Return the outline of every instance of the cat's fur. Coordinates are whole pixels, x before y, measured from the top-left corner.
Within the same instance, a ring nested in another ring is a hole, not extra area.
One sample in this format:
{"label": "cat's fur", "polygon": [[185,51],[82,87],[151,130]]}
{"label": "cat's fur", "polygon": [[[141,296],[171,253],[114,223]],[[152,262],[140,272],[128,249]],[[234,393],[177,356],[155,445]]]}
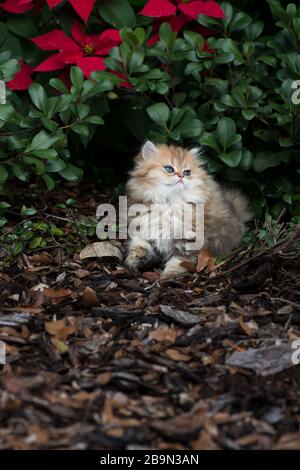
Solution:
{"label": "cat's fur", "polygon": [[[151,210],[151,204],[164,204],[166,208],[166,216],[171,214],[181,220],[181,208],[184,203],[204,203],[204,248],[208,249],[214,256],[223,256],[229,254],[234,247],[238,245],[246,229],[245,223],[250,219],[247,200],[239,191],[223,188],[208,174],[201,164],[201,157],[198,149],[187,150],[179,147],[163,145],[155,145],[148,141],[142,148],[135,161],[135,166],[131,173],[126,189],[130,204],[135,203],[141,203],[145,205],[145,209],[137,220],[142,225]],[[187,264],[196,263],[199,250],[194,252],[186,249],[187,240],[163,240],[160,232],[161,226],[157,224],[157,236],[150,239],[139,239],[129,240],[128,253],[125,264],[131,271],[136,272],[144,270],[155,261],[160,259],[164,264],[163,277],[170,277],[187,272]],[[169,174],[163,169],[167,164],[175,168],[175,173]],[[183,177],[183,170],[191,170],[190,176]]]}

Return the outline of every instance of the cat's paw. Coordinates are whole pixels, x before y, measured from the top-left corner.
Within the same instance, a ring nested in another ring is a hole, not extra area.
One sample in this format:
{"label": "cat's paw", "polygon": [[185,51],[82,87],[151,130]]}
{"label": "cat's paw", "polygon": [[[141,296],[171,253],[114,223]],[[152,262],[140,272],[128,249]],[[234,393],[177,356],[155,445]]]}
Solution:
{"label": "cat's paw", "polygon": [[141,255],[141,252],[138,256],[135,252],[130,252],[132,253],[129,253],[124,263],[127,269],[134,274],[139,274],[144,270],[148,263],[149,262],[148,257],[146,254]]}

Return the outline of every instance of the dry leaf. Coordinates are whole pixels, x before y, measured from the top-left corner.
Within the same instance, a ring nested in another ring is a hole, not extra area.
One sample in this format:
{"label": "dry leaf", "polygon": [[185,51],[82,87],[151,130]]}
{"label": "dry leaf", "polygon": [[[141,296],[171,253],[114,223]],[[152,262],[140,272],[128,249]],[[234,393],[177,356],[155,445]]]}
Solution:
{"label": "dry leaf", "polygon": [[75,325],[69,326],[67,325],[65,320],[64,319],[51,322],[46,322],[45,324],[45,328],[48,333],[53,336],[54,336],[56,340],[64,342],[68,337],[69,336],[77,331],[77,327]]}
{"label": "dry leaf", "polygon": [[72,291],[69,289],[60,288],[56,289],[52,288],[45,288],[43,291],[43,292],[47,297],[56,299],[57,298],[62,298],[69,297],[71,294],[72,296]]}
{"label": "dry leaf", "polygon": [[216,267],[215,263],[215,259],[212,255],[209,250],[205,249],[203,249],[199,252],[196,269],[197,272],[201,272],[205,270],[206,268],[210,273]]}
{"label": "dry leaf", "polygon": [[83,293],[82,299],[85,306],[95,306],[99,305],[99,301],[97,297],[96,293],[93,289],[88,286],[86,286]]}
{"label": "dry leaf", "polygon": [[150,331],[149,336],[150,339],[153,339],[160,342],[169,342],[173,343],[176,339],[177,335],[176,329],[174,328],[170,328],[166,326],[162,326],[154,330]]}
{"label": "dry leaf", "polygon": [[176,349],[170,348],[165,351],[165,352],[167,356],[176,361],[180,361],[187,362],[192,358]]}
{"label": "dry leaf", "polygon": [[114,257],[119,259],[119,261],[122,261],[123,257],[121,252],[119,248],[108,241],[101,242],[96,242],[89,245],[84,248],[81,252],[79,256],[81,260],[94,257],[98,258],[105,257]]}

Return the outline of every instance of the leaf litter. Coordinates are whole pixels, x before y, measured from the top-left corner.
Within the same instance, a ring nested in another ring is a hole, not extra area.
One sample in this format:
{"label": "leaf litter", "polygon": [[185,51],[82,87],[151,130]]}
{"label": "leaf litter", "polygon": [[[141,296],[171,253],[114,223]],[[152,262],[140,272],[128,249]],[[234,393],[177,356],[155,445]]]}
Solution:
{"label": "leaf litter", "polygon": [[299,245],[296,236],[292,244],[285,240],[275,248],[243,258],[233,256],[218,269],[208,252],[199,256],[197,272],[161,283],[157,271],[137,276],[128,273],[122,265],[122,246],[108,242],[96,242],[74,255],[58,245],[49,250],[17,257],[11,265],[2,269],[0,287],[0,340],[5,341],[7,362],[0,370],[0,449],[291,449],[300,448],[299,420],[300,412],[299,390],[300,382],[299,366],[292,362],[292,344],[300,338],[300,286]]}

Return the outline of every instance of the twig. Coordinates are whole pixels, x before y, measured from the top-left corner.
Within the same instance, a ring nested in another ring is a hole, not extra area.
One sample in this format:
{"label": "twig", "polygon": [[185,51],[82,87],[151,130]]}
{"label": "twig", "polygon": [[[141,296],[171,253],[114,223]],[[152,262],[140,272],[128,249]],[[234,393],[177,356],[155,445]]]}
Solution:
{"label": "twig", "polygon": [[[223,276],[236,271],[250,263],[264,256],[268,253],[273,251],[274,253],[278,254],[282,253],[288,249],[294,241],[300,238],[300,224],[298,224],[294,232],[272,246],[265,249],[251,257],[239,263],[223,273],[219,273],[221,274],[216,276],[214,278]],[[279,247],[283,247],[279,250],[278,249]]]}

